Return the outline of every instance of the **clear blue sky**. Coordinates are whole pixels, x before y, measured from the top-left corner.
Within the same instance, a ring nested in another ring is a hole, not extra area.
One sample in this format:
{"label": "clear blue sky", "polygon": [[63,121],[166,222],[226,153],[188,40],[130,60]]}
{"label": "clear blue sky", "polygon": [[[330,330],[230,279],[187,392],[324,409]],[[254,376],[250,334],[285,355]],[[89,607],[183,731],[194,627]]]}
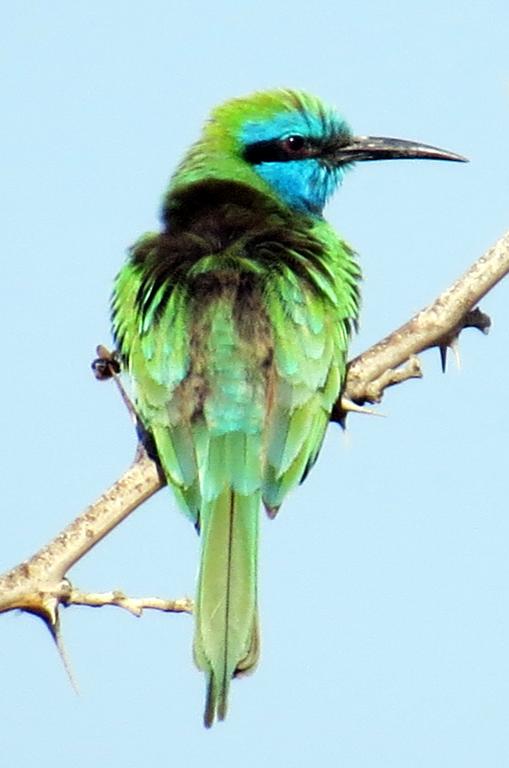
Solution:
{"label": "clear blue sky", "polygon": [[[299,2],[57,2],[6,3],[0,12],[2,117],[0,123],[2,242],[2,480],[0,567],[7,568],[33,552],[112,482],[130,462],[135,446],[131,426],[113,386],[95,383],[88,368],[98,342],[109,342],[108,298],[128,245],[143,231],[157,226],[158,203],[170,173],[212,105],[232,96],[279,85],[306,88],[340,107],[356,132],[417,138],[470,156],[469,166],[432,163],[369,163],[351,172],[327,216],[360,253],[365,274],[362,325],[352,351],[360,351],[402,322],[449,284],[508,227],[509,13],[507,2]],[[381,409],[388,418],[351,417],[348,436],[331,427],[319,464],[273,522],[264,522],[261,558],[262,659],[256,674],[233,684],[228,722],[206,733],[201,726],[204,682],[191,659],[192,619],[148,613],[140,621],[116,609],[70,609],[63,614],[63,632],[82,694],[74,696],[43,625],[25,614],[1,616],[0,750],[6,766],[140,766],[191,765],[380,768],[503,765],[509,764],[509,523],[507,489],[509,283],[499,286],[482,304],[495,323],[487,339],[472,331],[462,337],[462,370],[440,375],[438,352],[424,355],[425,379],[391,390]],[[70,573],[82,589],[121,588],[134,595],[180,596],[193,593],[198,548],[195,534],[165,489],[136,513]]]}

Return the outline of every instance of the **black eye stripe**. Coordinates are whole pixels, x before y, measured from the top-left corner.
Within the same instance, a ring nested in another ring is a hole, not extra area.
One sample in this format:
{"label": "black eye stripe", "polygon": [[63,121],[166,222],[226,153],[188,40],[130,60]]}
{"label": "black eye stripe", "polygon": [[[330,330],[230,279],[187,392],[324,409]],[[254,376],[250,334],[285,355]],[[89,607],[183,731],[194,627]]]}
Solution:
{"label": "black eye stripe", "polygon": [[274,162],[288,160],[288,154],[278,140],[267,140],[253,143],[246,146],[244,153],[244,159],[248,162],[255,165],[265,162]]}
{"label": "black eye stripe", "polygon": [[320,147],[317,142],[299,136],[298,138],[302,140],[302,146],[300,146],[296,136],[280,140],[279,139],[262,141],[257,142],[247,145],[244,152],[244,159],[251,164],[255,165],[266,162],[282,162],[312,157],[320,155]]}

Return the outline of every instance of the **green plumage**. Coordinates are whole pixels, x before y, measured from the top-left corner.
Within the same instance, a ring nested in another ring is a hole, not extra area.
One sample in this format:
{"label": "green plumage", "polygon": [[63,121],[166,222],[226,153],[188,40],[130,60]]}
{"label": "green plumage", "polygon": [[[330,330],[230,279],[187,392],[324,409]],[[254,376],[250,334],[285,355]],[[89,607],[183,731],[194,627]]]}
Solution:
{"label": "green plumage", "polygon": [[225,716],[230,678],[255,666],[259,647],[256,586],[259,510],[262,502],[272,517],[287,494],[300,481],[318,456],[331,411],[344,381],[348,338],[358,311],[358,267],[351,250],[316,212],[297,209],[291,202],[292,188],[288,182],[288,200],[243,156],[242,128],[258,119],[263,127],[272,121],[277,131],[279,115],[293,117],[305,104],[328,131],[328,114],[316,99],[291,92],[276,91],[229,103],[217,111],[173,178],[165,201],[162,232],[145,235],[134,247],[114,286],[113,325],[118,347],[135,388],[136,404],[141,420],[154,439],[161,465],[182,509],[196,525],[202,539],[202,553],[196,600],[195,661],[208,677],[205,725]]}
{"label": "green plumage", "polygon": [[253,668],[258,658],[257,567],[259,507],[263,504],[272,518],[288,492],[302,480],[317,458],[332,409],[344,384],[348,338],[357,318],[359,270],[353,253],[323,219],[322,209],[352,162],[396,158],[421,158],[462,161],[462,157],[435,147],[402,140],[353,136],[343,118],[314,97],[296,91],[278,90],[233,100],[216,109],[174,175],[164,200],[162,232],[147,234],[136,243],[116,281],[112,303],[114,335],[126,370],[133,380],[138,415],[155,443],[160,463],[182,509],[195,524],[203,542],[195,610],[194,657],[207,678],[206,725],[225,717],[230,679]]}

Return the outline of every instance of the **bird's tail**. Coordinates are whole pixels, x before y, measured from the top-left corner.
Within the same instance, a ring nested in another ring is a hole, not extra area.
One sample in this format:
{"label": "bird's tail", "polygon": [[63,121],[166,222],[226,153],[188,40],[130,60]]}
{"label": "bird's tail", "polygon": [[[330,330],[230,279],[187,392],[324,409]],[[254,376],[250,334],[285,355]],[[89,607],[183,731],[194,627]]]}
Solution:
{"label": "bird's tail", "polygon": [[207,674],[207,692],[204,721],[206,727],[211,727],[216,717],[222,721],[226,716],[229,686],[232,677],[247,672],[256,665],[259,650],[257,608],[257,561],[260,490],[243,495],[228,484],[215,499],[203,503],[200,515],[200,531],[202,539],[202,550],[196,604],[196,624],[194,644],[195,663]]}

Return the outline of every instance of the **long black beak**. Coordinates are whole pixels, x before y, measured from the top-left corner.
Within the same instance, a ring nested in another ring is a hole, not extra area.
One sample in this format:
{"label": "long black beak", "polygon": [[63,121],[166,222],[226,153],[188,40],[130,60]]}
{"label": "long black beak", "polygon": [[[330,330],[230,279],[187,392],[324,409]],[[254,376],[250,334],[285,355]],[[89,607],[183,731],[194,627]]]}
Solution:
{"label": "long black beak", "polygon": [[358,137],[351,137],[345,144],[336,146],[333,152],[333,163],[339,165],[360,161],[369,161],[395,159],[423,159],[444,160],[458,162],[468,162],[467,158],[452,152],[432,146],[411,141],[392,138],[380,137],[362,136]]}

